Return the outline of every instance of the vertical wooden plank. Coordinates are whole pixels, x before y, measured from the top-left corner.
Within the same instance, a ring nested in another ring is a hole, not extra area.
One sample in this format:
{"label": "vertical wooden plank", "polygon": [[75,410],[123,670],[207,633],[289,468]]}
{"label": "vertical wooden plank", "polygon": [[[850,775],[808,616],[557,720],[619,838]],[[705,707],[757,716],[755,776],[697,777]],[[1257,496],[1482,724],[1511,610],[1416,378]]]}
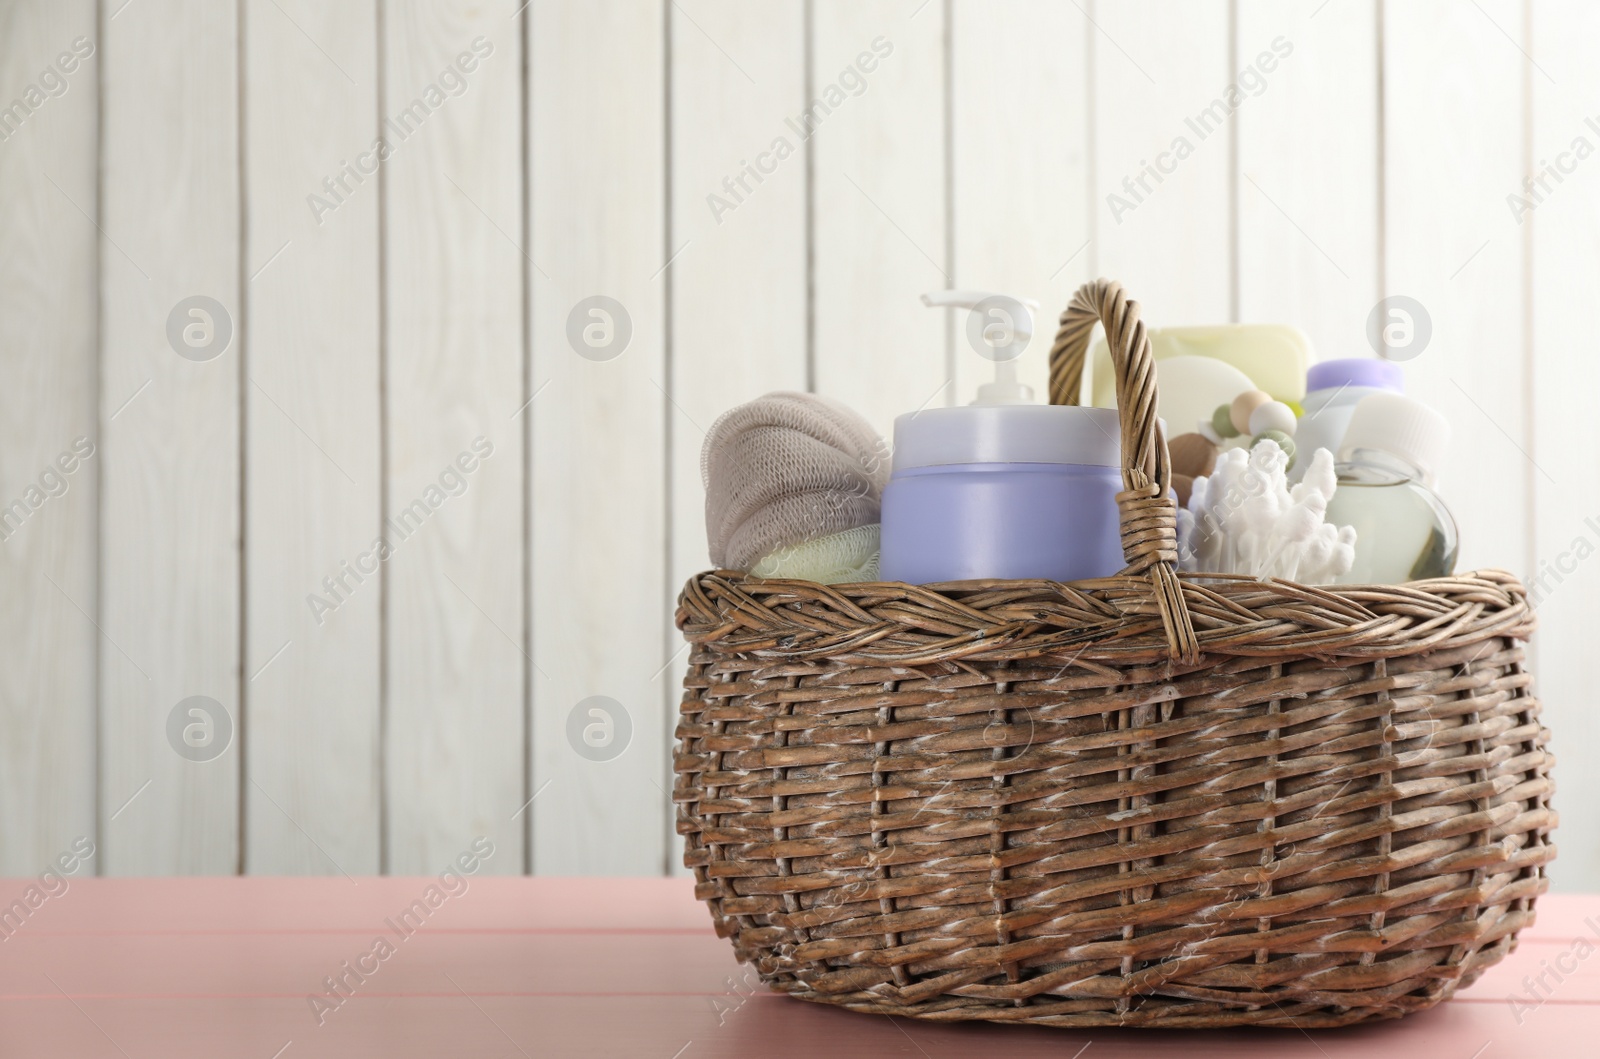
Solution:
{"label": "vertical wooden plank", "polygon": [[1386,296],[1406,296],[1419,302],[1432,324],[1427,346],[1403,350],[1408,392],[1447,415],[1454,430],[1450,451],[1439,472],[1440,489],[1463,530],[1459,568],[1528,567],[1533,478],[1546,476],[1529,458],[1523,285],[1524,233],[1505,206],[1507,194],[1523,186],[1524,52],[1521,2],[1510,0],[1463,5],[1432,1],[1385,5],[1385,130]]}
{"label": "vertical wooden plank", "polygon": [[1238,0],[1234,69],[1248,80],[1247,97],[1238,113],[1238,195],[1239,312],[1243,321],[1291,323],[1307,332],[1319,359],[1373,355],[1365,338],[1366,318],[1379,297],[1379,175],[1378,26],[1375,0],[1324,5],[1320,0]]}
{"label": "vertical wooden plank", "polygon": [[1237,78],[1229,66],[1228,0],[1130,0],[1093,5],[1091,41],[1094,82],[1094,273],[1121,281],[1145,308],[1145,319],[1153,326],[1220,322],[1230,318],[1232,286],[1231,145],[1237,111],[1259,101],[1228,93]]}
{"label": "vertical wooden plank", "polygon": [[814,0],[810,97],[796,122],[810,135],[814,156],[814,219],[813,254],[815,382],[819,393],[851,404],[888,438],[894,416],[923,406],[951,403],[946,314],[923,307],[919,294],[949,286],[945,107],[946,73],[945,7],[940,2]]}
{"label": "vertical wooden plank", "polygon": [[[239,192],[237,24],[235,6],[191,0],[148,0],[104,14],[101,219],[103,484],[100,680],[104,870],[114,874],[233,873],[238,866],[239,590]],[[168,740],[172,711],[195,695],[214,703],[206,717],[180,712],[176,731],[190,730],[193,755],[181,755],[182,738]]]}
{"label": "vertical wooden plank", "polygon": [[[726,409],[772,390],[807,389],[806,194],[806,144],[786,121],[800,112],[805,87],[803,0],[754,5],[732,0],[682,0],[669,12],[671,49],[671,230],[674,245],[691,244],[671,268],[670,392],[676,405],[668,414],[672,537],[670,593],[708,565],[700,459],[705,430]],[[662,659],[673,659],[656,679],[663,686],[668,734],[674,727],[687,651],[675,630],[668,628]],[[668,868],[681,871],[681,845],[671,826],[672,805],[663,797],[668,827]]]}
{"label": "vertical wooden plank", "polygon": [[377,123],[377,30],[374,4],[322,4],[304,0],[248,0],[244,8],[246,177],[246,409],[246,699],[245,869],[264,874],[375,873],[379,868],[379,627],[382,573],[369,550],[380,526],[378,247],[379,159],[372,149]]}
{"label": "vertical wooden plank", "polygon": [[[953,278],[957,287],[984,289],[1039,301],[1035,337],[1018,362],[1019,374],[1041,402],[1047,400],[1048,352],[1057,319],[1078,286],[1091,277],[1088,149],[1090,112],[1084,62],[1091,25],[1078,9],[1044,0],[955,0],[952,9],[952,139]],[[975,351],[965,335],[965,313],[953,317],[956,379],[953,403],[971,402],[979,385],[993,377],[993,364]]]}
{"label": "vertical wooden plank", "polygon": [[1600,890],[1600,777],[1581,763],[1582,750],[1600,737],[1600,720],[1592,710],[1591,631],[1600,626],[1600,525],[1600,465],[1591,455],[1600,448],[1600,417],[1595,416],[1594,399],[1600,392],[1600,368],[1589,354],[1594,328],[1591,299],[1581,294],[1600,286],[1600,264],[1593,249],[1600,244],[1600,74],[1589,46],[1600,34],[1600,9],[1576,0],[1531,5],[1532,39],[1526,46],[1539,66],[1525,71],[1532,97],[1531,174],[1534,179],[1502,190],[1506,220],[1532,235],[1531,298],[1534,374],[1531,454],[1552,476],[1534,472],[1537,533],[1532,564],[1523,575],[1539,610],[1535,674],[1560,766],[1561,857],[1552,871],[1555,887],[1572,893]]}
{"label": "vertical wooden plank", "polygon": [[523,294],[520,39],[513,2],[391,0],[383,5],[384,122],[380,133],[391,141],[392,155],[385,167],[387,504],[381,535],[388,541],[386,773],[389,872],[401,874],[435,873],[481,835],[497,844],[488,871],[515,873],[523,866],[523,826],[515,814],[524,796],[523,464],[520,420],[514,420],[523,386]]}
{"label": "vertical wooden plank", "polygon": [[664,231],[664,6],[647,0],[608,0],[580,5],[538,0],[532,5],[529,136],[532,173],[533,340],[532,551],[535,734],[533,868],[541,874],[660,874],[666,861],[660,811],[666,788],[661,677],[671,612],[666,587],[665,469],[664,277],[672,261],[707,252],[701,244],[666,246]]}
{"label": "vertical wooden plank", "polygon": [[[25,0],[0,7],[0,89],[10,110],[0,111],[0,374],[10,383],[0,391],[0,593],[0,726],[0,876],[35,876],[80,836],[95,839],[95,677],[99,635],[90,617],[96,611],[96,498],[101,437],[97,422],[96,271],[97,89],[101,57],[92,1]],[[77,438],[97,449],[86,461],[73,448]]]}

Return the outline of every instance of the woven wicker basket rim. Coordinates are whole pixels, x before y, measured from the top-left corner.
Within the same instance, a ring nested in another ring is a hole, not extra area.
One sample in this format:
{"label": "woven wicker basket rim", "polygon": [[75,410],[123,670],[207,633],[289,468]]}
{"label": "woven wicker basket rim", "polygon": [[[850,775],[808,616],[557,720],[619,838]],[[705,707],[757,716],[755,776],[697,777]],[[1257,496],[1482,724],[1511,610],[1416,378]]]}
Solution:
{"label": "woven wicker basket rim", "polygon": [[[689,580],[680,597],[675,623],[690,642],[722,653],[765,653],[784,658],[824,657],[866,665],[919,664],[957,658],[986,661],[1070,654],[1080,661],[1125,664],[1166,658],[1166,640],[1159,615],[1148,604],[1148,582],[1134,576],[1069,583],[1042,581],[982,581],[916,586],[894,582],[823,585],[808,581],[756,578],[726,570],[704,572]],[[1507,636],[1528,640],[1537,624],[1523,585],[1510,573],[1494,569],[1400,585],[1304,586],[1291,582],[1230,575],[1183,575],[1179,578],[1202,654],[1213,660],[1223,657],[1319,657],[1330,661],[1394,657]]]}

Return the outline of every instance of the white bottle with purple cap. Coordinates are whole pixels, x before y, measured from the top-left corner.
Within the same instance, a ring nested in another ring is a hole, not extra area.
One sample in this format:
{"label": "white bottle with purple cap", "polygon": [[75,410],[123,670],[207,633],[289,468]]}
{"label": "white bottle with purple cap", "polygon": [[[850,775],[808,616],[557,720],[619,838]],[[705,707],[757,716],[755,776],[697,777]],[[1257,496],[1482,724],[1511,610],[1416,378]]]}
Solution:
{"label": "white bottle with purple cap", "polygon": [[1374,358],[1346,358],[1315,363],[1306,373],[1307,389],[1295,435],[1296,451],[1302,454],[1290,471],[1290,481],[1299,481],[1305,473],[1317,448],[1325,448],[1336,457],[1357,404],[1368,395],[1382,392],[1403,393],[1403,375],[1398,363]]}
{"label": "white bottle with purple cap", "polygon": [[[1115,495],[1121,490],[1119,426],[1116,409],[1032,404],[1032,390],[1017,380],[1014,361],[1032,338],[1031,316],[1023,302],[978,291],[939,291],[922,298],[928,306],[964,307],[973,311],[972,332],[982,333],[996,367],[995,381],[980,388],[977,400],[965,407],[933,408],[900,416],[895,420],[892,474],[882,496],[881,577],[918,584],[977,579],[1040,579],[1067,581],[1110,576],[1124,567]],[[990,338],[992,327],[1004,340]]]}

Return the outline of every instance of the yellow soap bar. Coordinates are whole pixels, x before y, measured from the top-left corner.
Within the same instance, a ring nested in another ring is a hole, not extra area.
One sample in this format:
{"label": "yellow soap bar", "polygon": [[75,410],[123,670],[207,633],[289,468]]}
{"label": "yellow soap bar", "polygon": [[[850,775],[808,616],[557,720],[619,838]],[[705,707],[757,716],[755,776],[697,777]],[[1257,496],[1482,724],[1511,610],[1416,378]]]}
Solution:
{"label": "yellow soap bar", "polygon": [[[1158,365],[1157,384],[1161,382],[1159,363],[1168,357],[1199,356],[1220,360],[1242,371],[1259,388],[1281,402],[1298,402],[1305,396],[1306,372],[1312,360],[1310,339],[1296,327],[1278,324],[1228,324],[1220,325],[1156,328],[1149,331],[1153,355]],[[1107,344],[1102,336],[1095,341],[1089,360],[1091,404],[1100,407],[1115,407],[1115,384]],[[1192,424],[1185,424],[1181,429],[1193,429]]]}

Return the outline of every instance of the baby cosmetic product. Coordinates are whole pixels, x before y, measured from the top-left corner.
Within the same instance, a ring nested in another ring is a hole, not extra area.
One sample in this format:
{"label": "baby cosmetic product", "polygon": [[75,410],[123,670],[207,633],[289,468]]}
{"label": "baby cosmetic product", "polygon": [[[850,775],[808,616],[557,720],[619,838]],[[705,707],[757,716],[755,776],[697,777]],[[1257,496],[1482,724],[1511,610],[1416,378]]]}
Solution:
{"label": "baby cosmetic product", "polygon": [[[1165,361],[1172,358],[1191,356],[1220,360],[1232,366],[1253,383],[1241,389],[1258,388],[1280,402],[1298,402],[1305,394],[1307,365],[1310,359],[1310,340],[1296,327],[1274,324],[1229,324],[1221,325],[1154,328],[1148,332],[1164,395],[1168,387]],[[1093,405],[1114,408],[1116,389],[1109,352],[1103,338],[1097,339],[1091,355]],[[1162,415],[1178,433],[1194,429],[1194,423],[1169,417],[1163,409]]]}
{"label": "baby cosmetic product", "polygon": [[[1322,362],[1312,366],[1307,373],[1306,394],[1296,436],[1297,445],[1308,459],[1318,447],[1337,454],[1356,406],[1367,396],[1379,392],[1401,393],[1403,389],[1403,374],[1399,365],[1390,361],[1373,358],[1349,358]],[[1291,480],[1299,480],[1307,463],[1303,460],[1299,468],[1291,468]]]}
{"label": "baby cosmetic product", "polygon": [[[966,407],[932,408],[900,416],[895,421],[892,473],[882,497],[881,578],[918,584],[971,579],[1043,579],[1067,581],[1111,576],[1124,567],[1115,497],[1121,489],[1119,426],[1115,409],[1033,404],[1030,388],[1016,381],[1014,359],[1031,338],[1032,322],[1023,311],[1009,324],[1014,334],[1007,360],[996,355],[996,381],[981,387],[976,402]],[[923,297],[926,305],[964,307],[980,312],[1001,299],[977,291],[941,291]]]}
{"label": "baby cosmetic product", "polygon": [[1403,395],[1383,392],[1368,395],[1356,406],[1339,451],[1336,490],[1326,509],[1328,521],[1353,526],[1357,534],[1353,567],[1338,580],[1347,584],[1389,584],[1448,575],[1454,571],[1458,545],[1457,528],[1451,514],[1432,489],[1434,470],[1449,444],[1449,423],[1436,410]]}

